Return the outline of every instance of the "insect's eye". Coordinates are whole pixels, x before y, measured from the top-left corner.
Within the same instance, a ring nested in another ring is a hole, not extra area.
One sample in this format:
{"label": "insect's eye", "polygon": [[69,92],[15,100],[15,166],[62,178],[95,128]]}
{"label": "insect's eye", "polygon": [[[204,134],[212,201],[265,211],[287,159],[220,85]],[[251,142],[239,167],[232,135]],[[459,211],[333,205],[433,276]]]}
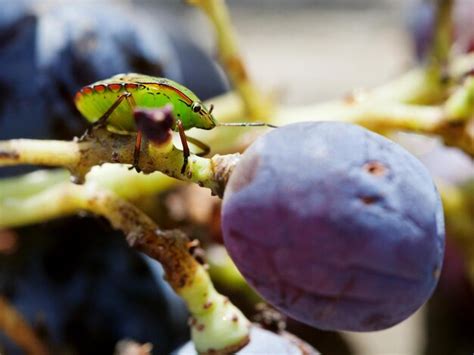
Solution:
{"label": "insect's eye", "polygon": [[193,103],[192,108],[193,112],[197,113],[201,111],[202,108],[200,104],[198,103]]}

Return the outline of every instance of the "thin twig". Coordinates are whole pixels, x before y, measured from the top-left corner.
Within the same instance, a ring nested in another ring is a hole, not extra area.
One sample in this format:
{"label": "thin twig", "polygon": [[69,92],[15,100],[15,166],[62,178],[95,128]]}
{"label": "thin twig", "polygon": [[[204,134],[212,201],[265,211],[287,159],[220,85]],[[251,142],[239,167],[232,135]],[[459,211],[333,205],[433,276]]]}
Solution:
{"label": "thin twig", "polygon": [[0,296],[0,330],[5,333],[5,335],[15,342],[19,347],[29,354],[38,355],[45,355],[49,353],[45,344],[40,340],[31,327],[8,300]]}

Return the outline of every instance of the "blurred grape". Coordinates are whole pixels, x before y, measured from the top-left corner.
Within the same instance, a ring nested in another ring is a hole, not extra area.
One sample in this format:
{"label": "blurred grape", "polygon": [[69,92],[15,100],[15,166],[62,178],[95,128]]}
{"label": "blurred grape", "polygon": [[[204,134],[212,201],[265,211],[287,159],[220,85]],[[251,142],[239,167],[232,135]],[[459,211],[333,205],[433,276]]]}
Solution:
{"label": "blurred grape", "polygon": [[[263,329],[256,326],[252,326],[250,336],[250,343],[235,354],[242,355],[264,354],[293,355],[315,355],[320,353],[315,349],[301,340],[287,333],[277,334]],[[175,355],[197,355],[193,342],[189,342],[171,354]]]}
{"label": "blurred grape", "polygon": [[433,29],[436,20],[436,16],[434,2],[430,1],[422,1],[417,3],[416,7],[410,15],[409,24],[413,40],[414,49],[416,57],[420,62],[425,58],[431,47],[434,37],[434,33]]}
{"label": "blurred grape", "polygon": [[[105,224],[101,227],[92,219],[69,218],[52,222],[39,227],[35,226],[19,229],[18,250],[14,254],[0,255],[0,292],[11,300],[14,306],[45,339],[56,353],[68,352],[72,354],[111,354],[117,341],[128,337],[143,342],[150,342],[155,345],[155,353],[166,354],[174,347],[187,338],[187,326],[183,323],[178,325],[173,321],[174,311],[181,312],[182,305],[168,302],[166,293],[150,272],[145,262],[126,244],[125,240],[112,231]],[[8,343],[7,354],[14,353],[14,345]],[[0,338],[1,345],[7,340]]]}
{"label": "blurred grape", "polygon": [[474,347],[474,305],[472,301],[474,298],[474,288],[467,275],[466,260],[463,249],[458,247],[453,241],[448,238],[446,245],[446,252],[443,269],[440,280],[439,286],[428,304],[426,324],[426,336],[427,334],[425,353],[427,355],[442,355],[446,354],[459,355],[470,353]]}

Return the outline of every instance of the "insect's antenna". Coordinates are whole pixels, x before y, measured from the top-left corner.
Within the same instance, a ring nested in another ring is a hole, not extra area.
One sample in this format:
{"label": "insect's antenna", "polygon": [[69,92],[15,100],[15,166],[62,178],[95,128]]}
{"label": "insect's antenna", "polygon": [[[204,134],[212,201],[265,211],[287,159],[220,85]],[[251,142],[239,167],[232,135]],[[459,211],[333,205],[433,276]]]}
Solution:
{"label": "insect's antenna", "polygon": [[266,123],[260,122],[243,122],[237,123],[231,122],[233,123],[218,123],[217,126],[221,126],[238,127],[263,127],[278,128],[278,126]]}
{"label": "insect's antenna", "polygon": [[211,114],[214,108],[214,105],[212,104],[210,104],[209,112],[207,113]]}

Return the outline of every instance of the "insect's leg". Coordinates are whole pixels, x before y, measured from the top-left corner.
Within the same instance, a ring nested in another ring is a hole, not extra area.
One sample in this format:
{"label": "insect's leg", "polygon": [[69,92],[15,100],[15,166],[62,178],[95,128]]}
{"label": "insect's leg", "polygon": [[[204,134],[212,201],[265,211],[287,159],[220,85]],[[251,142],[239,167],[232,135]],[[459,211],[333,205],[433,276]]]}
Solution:
{"label": "insect's leg", "polygon": [[183,148],[183,155],[184,159],[182,168],[181,169],[181,174],[184,174],[188,162],[188,158],[190,154],[189,147],[187,142],[187,138],[184,132],[184,128],[181,120],[177,120],[176,123],[177,125],[180,138]]}
{"label": "insect's leg", "polygon": [[[136,106],[136,103],[131,93],[127,92],[123,92],[109,108],[98,120],[88,127],[85,133],[80,139],[81,140],[89,136],[92,130],[105,125],[107,121],[110,116],[125,99],[133,110]],[[138,129],[135,143],[133,164],[130,169],[135,169],[137,172],[141,171],[138,165],[141,150],[142,132]]]}
{"label": "insect's leg", "polygon": [[127,100],[132,107],[133,109],[134,105],[134,101],[132,96],[130,92],[125,92],[120,95],[107,111],[95,122],[92,124],[96,127],[100,127],[105,125],[107,121],[110,116],[117,108],[124,99],[128,99]]}
{"label": "insect's leg", "polygon": [[130,170],[134,169],[138,172],[142,171],[141,170],[139,167],[139,161],[141,149],[142,135],[142,134],[141,130],[138,130],[137,133],[135,144],[133,160],[133,165],[128,169]]}
{"label": "insect's leg", "polygon": [[135,107],[130,103],[133,102],[134,104],[133,96],[128,92],[123,92],[110,107],[98,120],[93,123],[88,127],[83,135],[80,139],[81,140],[82,140],[89,136],[92,131],[97,128],[105,125],[107,121],[110,116],[117,108],[122,102],[126,98],[130,105],[131,104],[132,108]]}
{"label": "insect's leg", "polygon": [[203,156],[207,155],[210,151],[210,147],[206,144],[195,138],[188,136],[186,136],[187,140],[196,146],[199,147],[202,151],[196,154],[198,156]]}
{"label": "insect's leg", "polygon": [[[139,160],[141,151],[142,135],[142,131],[139,129],[137,129],[137,133],[135,143],[133,158],[133,163],[129,170],[135,169],[137,173],[142,171],[139,167]],[[135,101],[133,97],[130,93],[127,92],[125,96],[126,99],[132,109],[135,109],[137,106]]]}

